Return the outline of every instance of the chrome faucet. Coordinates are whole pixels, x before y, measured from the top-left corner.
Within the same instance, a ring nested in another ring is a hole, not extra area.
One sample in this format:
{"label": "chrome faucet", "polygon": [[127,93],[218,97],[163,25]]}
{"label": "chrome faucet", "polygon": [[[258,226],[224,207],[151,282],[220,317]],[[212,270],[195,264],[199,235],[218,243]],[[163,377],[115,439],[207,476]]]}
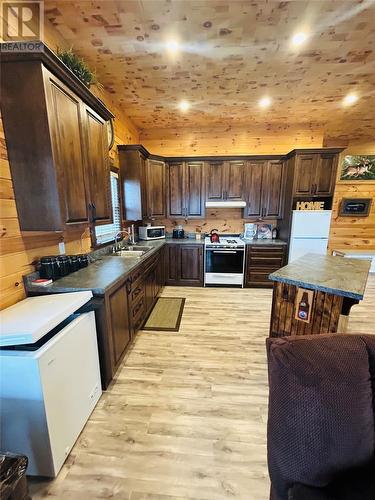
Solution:
{"label": "chrome faucet", "polygon": [[119,230],[115,236],[115,243],[113,249],[114,253],[120,251],[119,243],[118,241],[118,237],[123,233],[124,233],[128,236],[128,240],[129,240],[130,236],[129,232],[126,230]]}
{"label": "chrome faucet", "polygon": [[135,231],[134,224],[132,224],[132,225],[128,227],[129,236],[130,244],[132,244],[132,245],[136,244],[135,237]]}

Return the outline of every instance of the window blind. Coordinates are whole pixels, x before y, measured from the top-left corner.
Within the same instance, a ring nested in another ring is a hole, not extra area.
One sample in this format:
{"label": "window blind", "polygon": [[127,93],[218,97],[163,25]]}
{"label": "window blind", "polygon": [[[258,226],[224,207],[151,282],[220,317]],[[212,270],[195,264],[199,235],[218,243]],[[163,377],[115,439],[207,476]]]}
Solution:
{"label": "window blind", "polygon": [[111,171],[110,176],[110,183],[111,191],[112,207],[113,223],[103,225],[95,226],[95,231],[96,241],[98,245],[113,241],[117,233],[121,230],[121,211],[120,207],[119,186],[119,178],[117,173]]}

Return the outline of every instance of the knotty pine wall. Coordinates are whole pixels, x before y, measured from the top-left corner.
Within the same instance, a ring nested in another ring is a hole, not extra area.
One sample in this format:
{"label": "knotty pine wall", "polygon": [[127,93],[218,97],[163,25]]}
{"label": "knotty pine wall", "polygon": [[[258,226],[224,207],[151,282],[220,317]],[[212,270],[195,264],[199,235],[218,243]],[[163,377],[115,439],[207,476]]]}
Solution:
{"label": "knotty pine wall", "polygon": [[140,131],[140,141],[151,153],[169,156],[188,155],[195,156],[204,155],[277,154],[286,154],[292,149],[297,148],[322,147],[323,139],[323,131],[303,126],[291,126],[286,124],[278,127],[265,127],[261,129],[255,129],[250,126],[235,127],[225,126],[214,128],[180,129],[153,129]]}
{"label": "knotty pine wall", "polygon": [[[340,166],[339,166],[336,184],[329,241],[329,250],[362,250],[375,251],[375,181],[371,182],[359,181],[353,183],[339,180],[340,174]],[[339,217],[339,211],[342,198],[372,198],[373,201],[369,217],[364,218],[360,217]],[[369,154],[375,155],[375,141],[370,142],[357,144],[353,143],[342,153],[339,164],[340,165],[344,155]]]}
{"label": "knotty pine wall", "polygon": [[[81,233],[58,234],[52,233],[21,233],[18,221],[4,131],[0,112],[0,309],[7,307],[26,297],[22,282],[23,275],[34,271],[34,264],[43,255],[58,254],[58,242],[64,241],[67,254],[74,254],[89,250],[91,243],[88,230],[83,236],[81,248]],[[114,124],[115,134],[115,144],[111,151],[110,155],[115,166],[118,166],[117,149],[117,144],[139,143],[139,137],[137,129],[112,100],[110,95],[104,91],[100,92],[94,88],[93,90],[105,103],[115,116]],[[57,46],[61,48],[68,46],[54,28],[46,20],[45,29],[45,41],[52,50],[56,50]]]}
{"label": "knotty pine wall", "polygon": [[[181,224],[186,232],[196,232],[197,228],[202,232],[210,232],[212,228],[217,230],[222,233],[241,233],[244,229],[244,222],[251,222],[248,220],[243,219],[243,209],[237,208],[212,208],[210,209],[206,209],[206,216],[204,219],[188,220],[182,219],[170,220],[168,219],[158,220],[153,223],[156,225],[165,225],[168,232],[170,232]],[[277,221],[266,221],[270,224],[275,224]]]}

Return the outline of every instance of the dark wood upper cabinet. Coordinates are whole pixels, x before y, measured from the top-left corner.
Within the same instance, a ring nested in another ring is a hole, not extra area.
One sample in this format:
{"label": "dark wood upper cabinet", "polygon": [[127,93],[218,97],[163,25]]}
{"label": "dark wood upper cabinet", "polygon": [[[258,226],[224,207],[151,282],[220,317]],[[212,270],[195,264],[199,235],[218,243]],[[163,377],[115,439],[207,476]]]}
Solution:
{"label": "dark wood upper cabinet", "polygon": [[246,166],[245,173],[246,206],[244,210],[244,218],[279,219],[282,215],[283,176],[283,166],[281,162],[275,161],[249,161]]}
{"label": "dark wood upper cabinet", "polygon": [[319,154],[317,158],[317,163],[315,181],[314,191],[314,195],[325,196],[329,196],[333,194],[335,182],[337,166],[337,155],[331,154]]}
{"label": "dark wood upper cabinet", "polygon": [[246,206],[244,210],[244,218],[253,218],[261,217],[263,208],[262,201],[262,190],[264,175],[264,169],[265,161],[249,161],[246,167],[245,174],[245,184]]}
{"label": "dark wood upper cabinet", "polygon": [[167,205],[167,209],[168,217],[175,218],[199,218],[203,217],[205,212],[204,201],[204,162],[194,161],[188,161],[186,162],[170,162],[168,166]]}
{"label": "dark wood upper cabinet", "polygon": [[263,218],[268,219],[277,219],[282,217],[282,211],[284,171],[282,162],[276,162],[270,161],[266,163],[265,172],[265,181],[262,187],[262,197],[264,205],[264,209]]}
{"label": "dark wood upper cabinet", "polygon": [[205,197],[204,166],[204,162],[200,161],[189,161],[185,163],[185,208],[186,210],[185,215],[189,218],[200,218],[205,216]]}
{"label": "dark wood upper cabinet", "polygon": [[138,221],[148,217],[146,174],[146,156],[142,150],[129,150],[124,146],[119,146],[120,176],[122,184],[123,206],[124,211],[123,215],[123,219],[129,221]]}
{"label": "dark wood upper cabinet", "polygon": [[224,162],[210,161],[207,164],[207,201],[221,201],[224,197],[225,167]]}
{"label": "dark wood upper cabinet", "polygon": [[226,175],[225,192],[224,194],[225,200],[236,201],[241,201],[243,198],[243,191],[244,173],[245,161],[239,160],[227,161],[225,167]]}
{"label": "dark wood upper cabinet", "polygon": [[112,219],[111,199],[110,188],[110,168],[109,164],[107,140],[106,123],[103,119],[89,108],[85,106],[85,122],[87,153],[87,165],[88,169],[91,195],[90,198],[92,209],[92,217],[96,224],[106,224],[111,223]]}
{"label": "dark wood upper cabinet", "polygon": [[146,162],[146,182],[147,194],[148,218],[162,218],[166,217],[166,194],[165,189],[166,181],[165,168],[166,170],[165,162],[152,159],[148,159]]}
{"label": "dark wood upper cabinet", "polygon": [[89,221],[87,179],[85,172],[85,168],[83,152],[83,143],[82,104],[79,98],[50,73],[45,70],[45,77],[47,104],[56,171],[60,188],[62,211],[66,224],[85,222]]}
{"label": "dark wood upper cabinet", "polygon": [[296,159],[296,169],[295,188],[294,192],[295,196],[303,196],[312,194],[313,183],[315,178],[316,158],[315,154],[308,154],[306,155],[298,155]]}
{"label": "dark wood upper cabinet", "polygon": [[184,174],[184,162],[172,162],[174,163],[169,163],[167,172],[168,172],[167,201],[167,209],[169,217],[184,217],[185,213],[185,197]]}
{"label": "dark wood upper cabinet", "polygon": [[332,153],[316,152],[309,154],[297,154],[295,162],[294,196],[333,196],[338,157],[337,153]]}
{"label": "dark wood upper cabinet", "polygon": [[245,162],[241,160],[231,160],[227,161],[207,161],[207,201],[239,201],[243,200],[243,192],[244,170]]}
{"label": "dark wood upper cabinet", "polygon": [[[92,204],[96,205],[97,213],[103,220],[109,221],[111,211],[108,196],[103,190],[92,191],[91,178],[100,179],[103,187],[105,172],[109,183],[109,169],[105,170],[104,165],[108,166],[108,150],[104,133],[105,123],[112,115],[96,97],[61,62],[47,47],[43,46],[43,51],[36,53],[2,53],[0,71],[2,116],[20,227],[22,231],[63,231],[71,229],[84,230],[93,214]],[[88,111],[101,123],[94,130],[86,116]]]}

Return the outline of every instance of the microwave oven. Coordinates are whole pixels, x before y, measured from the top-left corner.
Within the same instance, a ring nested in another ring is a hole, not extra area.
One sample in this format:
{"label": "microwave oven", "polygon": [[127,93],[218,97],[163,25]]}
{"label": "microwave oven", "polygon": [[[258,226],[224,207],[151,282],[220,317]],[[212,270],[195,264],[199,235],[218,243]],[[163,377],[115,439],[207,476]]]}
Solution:
{"label": "microwave oven", "polygon": [[161,239],[165,238],[165,226],[140,226],[139,229],[139,239],[144,240],[148,240]]}

